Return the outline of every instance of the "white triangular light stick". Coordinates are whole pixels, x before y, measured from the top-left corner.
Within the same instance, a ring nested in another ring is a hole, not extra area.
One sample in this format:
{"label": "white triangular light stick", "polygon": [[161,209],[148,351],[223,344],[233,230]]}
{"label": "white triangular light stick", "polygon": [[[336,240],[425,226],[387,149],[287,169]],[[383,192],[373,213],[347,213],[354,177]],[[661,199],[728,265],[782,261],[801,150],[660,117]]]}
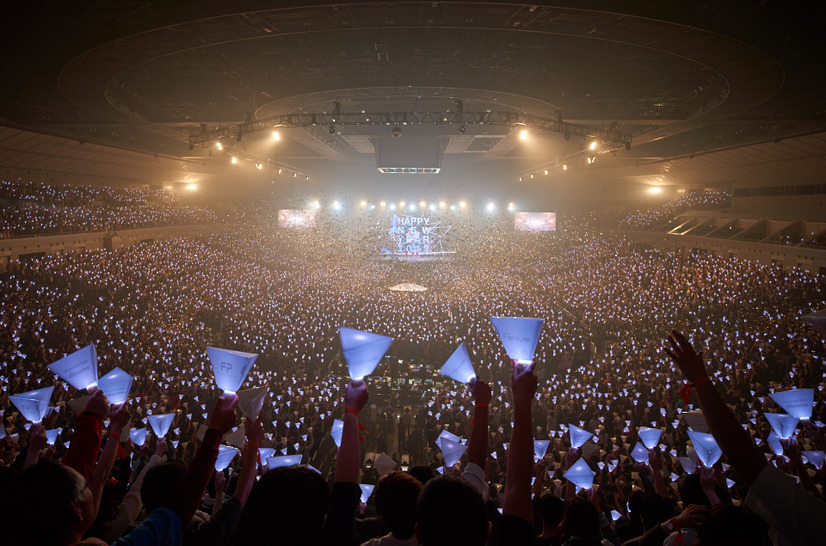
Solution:
{"label": "white triangular light stick", "polygon": [[631,452],[631,456],[636,462],[641,463],[647,463],[648,459],[649,451],[641,442],[637,442]]}
{"label": "white triangular light stick", "polygon": [[577,448],[581,447],[586,442],[593,437],[592,433],[572,424],[568,424],[569,429],[570,441],[572,447]]}
{"label": "white triangular light stick", "polygon": [[773,431],[767,436],[767,442],[774,454],[778,456],[783,454],[783,447],[781,443],[778,435]]}
{"label": "white triangular light stick", "polygon": [[267,459],[267,463],[270,470],[281,467],[286,467],[295,466],[301,464],[302,455],[298,454],[299,455],[278,456],[274,457],[270,457]]}
{"label": "white triangular light stick", "polygon": [[157,437],[162,437],[167,434],[176,415],[175,413],[169,413],[167,414],[157,414],[148,416],[148,423]]}
{"label": "white triangular light stick", "polygon": [[274,448],[270,447],[266,447],[262,448],[258,447],[259,455],[259,459],[266,462],[269,457],[271,457],[273,452],[274,452]]}
{"label": "white triangular light stick", "polygon": [[710,467],[720,459],[722,452],[715,439],[711,434],[697,432],[689,430],[688,433],[698,457],[705,467]]}
{"label": "white triangular light stick", "polygon": [[641,426],[638,432],[638,436],[640,440],[647,449],[653,449],[657,445],[662,434],[662,430],[660,429],[649,428],[644,426]]}
{"label": "white triangular light stick", "polygon": [[207,347],[207,353],[211,363],[216,385],[223,391],[229,394],[235,394],[240,388],[259,355],[248,353],[211,347]]}
{"label": "white triangular light stick", "polygon": [[365,484],[359,484],[361,491],[360,501],[366,504],[369,498],[372,494],[375,487],[375,485]]}
{"label": "white triangular light stick", "polygon": [[50,430],[46,430],[47,442],[47,444],[51,445],[55,445],[56,440],[58,435],[61,431],[57,429],[52,429]]}
{"label": "white triangular light stick", "polygon": [[26,419],[35,424],[40,423],[47,414],[49,410],[49,403],[54,387],[48,387],[31,391],[15,395],[9,395],[9,399]]}
{"label": "white triangular light stick", "polygon": [[788,414],[780,413],[764,413],[764,415],[769,422],[773,430],[781,439],[789,438],[793,433],[799,422],[799,419]]}
{"label": "white triangular light stick", "polygon": [[678,459],[681,465],[685,471],[689,474],[693,474],[696,470],[696,464],[691,458],[687,457],[680,456]]}
{"label": "white triangular light stick", "polygon": [[806,420],[811,418],[814,398],[814,389],[808,388],[804,388],[772,393],[770,397],[790,415],[793,417]]}
{"label": "white triangular light stick", "polygon": [[127,401],[133,380],[132,375],[117,367],[99,379],[97,383],[99,388],[103,391],[110,404],[117,405],[122,404]]}
{"label": "white triangular light stick", "polygon": [[477,378],[471,362],[466,348],[463,342],[454,352],[440,369],[438,373],[461,383],[470,383],[471,380]]}
{"label": "white triangular light stick", "polygon": [[228,467],[240,450],[234,447],[223,445],[219,445],[218,454],[214,467],[216,471],[222,471]]}
{"label": "white triangular light stick", "polygon": [[265,397],[268,393],[268,387],[262,387],[237,391],[238,400],[238,406],[246,417],[254,422],[257,419],[263,407]]}
{"label": "white triangular light stick", "polygon": [[390,457],[384,453],[379,454],[374,462],[374,467],[381,477],[390,472],[398,466],[398,463],[396,462]]}
{"label": "white triangular light stick", "polygon": [[147,428],[142,428],[138,429],[130,429],[130,438],[133,444],[137,446],[141,446],[145,443],[147,431]]}
{"label": "white triangular light stick", "polygon": [[445,429],[443,429],[440,434],[435,441],[435,444],[442,450],[442,439],[446,438],[456,443],[461,443],[461,438],[456,435],[451,433]]}
{"label": "white triangular light stick", "polygon": [[812,464],[819,470],[823,467],[824,459],[826,459],[826,453],[823,451],[801,451],[802,455]]}
{"label": "white triangular light stick", "polygon": [[361,381],[366,376],[371,374],[385,355],[392,342],[393,338],[369,332],[343,327],[339,327],[339,333],[344,357],[348,364],[349,374],[352,380]]}
{"label": "white triangular light stick", "polygon": [[93,343],[83,348],[72,353],[48,366],[50,370],[78,390],[88,389],[97,385],[98,375],[98,367],[96,350]]}
{"label": "white triangular light stick", "polygon": [[692,411],[688,412],[682,412],[680,416],[684,421],[688,427],[697,432],[708,433],[709,431],[708,425],[701,411]]}
{"label": "white triangular light stick", "polygon": [[534,318],[502,317],[491,317],[490,319],[510,359],[515,360],[520,364],[530,364],[533,360],[544,319]]}
{"label": "white triangular light stick", "polygon": [[459,461],[467,449],[467,445],[463,445],[446,438],[442,438],[441,445],[442,456],[446,467],[451,467]]}
{"label": "white triangular light stick", "polygon": [[584,489],[588,489],[592,487],[595,474],[588,465],[583,458],[579,458],[563,475],[563,477],[578,487]]}
{"label": "white triangular light stick", "polygon": [[544,459],[548,447],[550,442],[549,440],[534,440],[534,451],[535,459],[537,462]]}
{"label": "white triangular light stick", "polygon": [[343,428],[343,421],[335,419],[332,426],[330,433],[337,447],[340,447],[341,443]]}

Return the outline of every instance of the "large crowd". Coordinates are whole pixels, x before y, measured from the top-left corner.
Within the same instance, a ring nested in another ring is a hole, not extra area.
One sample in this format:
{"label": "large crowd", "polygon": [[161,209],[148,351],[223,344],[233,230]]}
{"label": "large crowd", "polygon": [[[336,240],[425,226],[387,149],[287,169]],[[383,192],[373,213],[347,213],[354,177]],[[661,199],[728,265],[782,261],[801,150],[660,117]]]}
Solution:
{"label": "large crowd", "polygon": [[[114,251],[89,250],[11,262],[0,289],[0,405],[2,409],[0,515],[8,543],[71,544],[83,539],[130,544],[239,544],[261,539],[275,544],[590,544],[614,544],[733,543],[817,544],[823,541],[822,469],[799,453],[826,448],[823,339],[800,318],[825,306],[822,277],[712,254],[650,249],[594,230],[587,215],[561,215],[556,233],[513,233],[511,226],[468,223],[455,229],[456,256],[439,262],[378,260],[369,245],[340,229],[280,230],[273,215],[264,211],[216,235],[137,244]],[[109,410],[101,394],[78,392],[45,366],[92,342],[96,346],[101,375],[118,366],[135,377],[127,405]],[[213,382],[207,345],[260,354],[242,388],[266,387],[268,394],[258,420],[237,417],[233,397],[221,394]],[[341,325],[394,337],[390,350],[364,384],[350,383],[338,336]],[[778,455],[765,414],[781,411],[769,394],[798,387],[816,389],[812,420]],[[489,320],[491,316],[539,317],[545,320],[531,369],[514,368]],[[725,457],[711,468],[698,468],[684,413],[701,410]],[[44,427],[26,422],[8,396],[55,385]],[[437,370],[463,340],[479,378],[472,388],[440,376]],[[147,433],[144,445],[131,442],[129,430],[148,429],[148,416],[177,413],[166,439]],[[436,441],[445,430],[467,441],[467,452],[458,464],[448,466]],[[663,430],[659,443],[642,461],[633,453],[641,426]],[[594,474],[594,486],[578,492],[564,472],[581,459]],[[211,471],[221,442],[242,449],[227,471]],[[262,449],[278,455],[301,455],[302,467],[269,469]],[[580,448],[571,448],[571,424],[594,433]],[[420,283],[426,292],[396,292],[387,288],[402,282]],[[47,534],[48,518],[61,511],[64,527]],[[358,483],[377,487],[366,503],[360,503]],[[72,511],[49,497],[50,482],[69,484],[55,493]],[[338,449],[332,435],[336,419],[345,423]],[[686,333],[689,340],[665,341],[673,328]],[[545,455],[534,458],[534,442],[548,440]],[[71,471],[91,493],[74,491]],[[44,429],[59,431],[48,446]],[[686,380],[696,386],[684,400]],[[800,485],[782,481],[789,473]]]}
{"label": "large crowd", "polygon": [[637,209],[630,212],[623,217],[620,222],[620,227],[627,229],[640,230],[657,230],[665,225],[679,214],[689,210],[706,210],[725,209],[731,206],[732,193],[723,191],[692,191],[678,196],[658,206],[642,209]]}
{"label": "large crowd", "polygon": [[208,207],[189,203],[178,195],[166,189],[146,187],[142,188],[76,185],[68,184],[58,185],[18,180],[0,180],[0,239],[6,239],[51,234],[109,231],[177,225],[214,223],[224,221],[226,215],[217,213]]}

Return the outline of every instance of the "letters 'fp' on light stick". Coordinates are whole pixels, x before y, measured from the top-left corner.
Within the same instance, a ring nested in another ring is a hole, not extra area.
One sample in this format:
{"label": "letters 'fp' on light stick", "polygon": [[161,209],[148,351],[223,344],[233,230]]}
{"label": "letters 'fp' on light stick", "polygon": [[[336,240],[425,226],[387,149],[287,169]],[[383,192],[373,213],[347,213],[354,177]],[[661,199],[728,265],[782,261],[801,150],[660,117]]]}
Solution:
{"label": "letters 'fp' on light stick", "polygon": [[207,347],[207,353],[212,366],[215,382],[219,389],[228,394],[235,394],[240,388],[253,366],[258,356],[257,354],[248,353],[211,347]]}

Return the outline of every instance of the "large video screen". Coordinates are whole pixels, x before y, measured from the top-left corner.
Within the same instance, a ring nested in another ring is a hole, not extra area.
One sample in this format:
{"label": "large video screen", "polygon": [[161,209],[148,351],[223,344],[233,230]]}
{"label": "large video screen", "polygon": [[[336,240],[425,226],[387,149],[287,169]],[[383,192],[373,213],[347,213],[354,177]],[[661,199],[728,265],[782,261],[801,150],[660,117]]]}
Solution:
{"label": "large video screen", "polygon": [[552,212],[518,212],[515,216],[515,229],[521,231],[556,231],[556,214]]}
{"label": "large video screen", "polygon": [[278,226],[284,228],[315,228],[316,226],[315,210],[306,210],[280,209],[278,212]]}
{"label": "large video screen", "polygon": [[421,216],[393,214],[390,220],[390,226],[387,232],[389,237],[387,246],[382,249],[384,254],[407,256],[413,255],[423,256],[427,255],[450,254],[456,253],[446,245],[446,237],[452,226],[446,225],[432,217],[421,215]]}

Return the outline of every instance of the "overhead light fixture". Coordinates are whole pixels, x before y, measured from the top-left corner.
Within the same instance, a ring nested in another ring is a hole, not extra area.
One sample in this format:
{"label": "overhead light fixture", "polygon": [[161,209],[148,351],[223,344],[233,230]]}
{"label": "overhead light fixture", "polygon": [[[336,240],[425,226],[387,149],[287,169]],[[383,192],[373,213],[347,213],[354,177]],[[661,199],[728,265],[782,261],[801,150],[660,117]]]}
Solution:
{"label": "overhead light fixture", "polygon": [[523,129],[520,131],[519,138],[522,140],[527,140],[528,136],[528,132],[527,129]]}
{"label": "overhead light fixture", "polygon": [[280,135],[278,131],[273,131],[272,133],[272,137],[274,141],[279,141],[280,139]]}
{"label": "overhead light fixture", "polygon": [[423,201],[420,201],[419,205],[421,208],[425,208],[427,205],[426,201],[422,200]]}
{"label": "overhead light fixture", "polygon": [[337,201],[337,200],[333,202],[332,207],[335,210],[339,210],[341,209],[341,205],[339,201]]}
{"label": "overhead light fixture", "polygon": [[223,149],[223,147],[221,143],[220,142],[216,142],[216,148],[220,151],[224,150]]}
{"label": "overhead light fixture", "polygon": [[461,208],[465,208],[466,206],[466,202],[464,201],[460,201],[459,203],[459,207]]}
{"label": "overhead light fixture", "polygon": [[446,207],[446,203],[445,201],[441,201],[439,204],[440,209],[441,208],[445,208]]}
{"label": "overhead light fixture", "polygon": [[231,160],[231,164],[237,164],[238,162],[238,158],[234,156],[232,156]]}
{"label": "overhead light fixture", "polygon": [[508,204],[508,210],[510,211],[514,211],[515,209],[515,204],[512,202]]}
{"label": "overhead light fixture", "polygon": [[487,205],[487,210],[488,212],[492,212],[495,211],[496,207],[495,203],[493,202],[489,202]]}
{"label": "overhead light fixture", "polygon": [[563,164],[562,168],[564,172],[568,170],[568,168],[567,164]]}
{"label": "overhead light fixture", "polygon": [[406,204],[406,202],[404,201],[400,201],[399,203],[399,207],[402,208],[404,208]]}
{"label": "overhead light fixture", "polygon": [[294,172],[293,174],[293,178],[296,178],[297,176],[297,172]]}
{"label": "overhead light fixture", "polygon": [[385,201],[381,201],[380,203],[380,207],[384,208],[386,206],[386,202]]}
{"label": "overhead light fixture", "polygon": [[652,194],[658,194],[662,192],[662,188],[659,186],[652,186],[648,188],[648,192]]}
{"label": "overhead light fixture", "polygon": [[544,175],[547,176],[549,173],[548,169],[545,169],[544,171]]}
{"label": "overhead light fixture", "polygon": [[596,150],[596,149],[599,143],[595,140],[591,142],[589,146],[589,150]]}
{"label": "overhead light fixture", "polygon": [[367,206],[367,202],[366,200],[362,200],[360,203],[360,206],[363,208]]}
{"label": "overhead light fixture", "polygon": [[534,173],[530,173],[530,178],[532,179],[536,178],[534,176]]}

